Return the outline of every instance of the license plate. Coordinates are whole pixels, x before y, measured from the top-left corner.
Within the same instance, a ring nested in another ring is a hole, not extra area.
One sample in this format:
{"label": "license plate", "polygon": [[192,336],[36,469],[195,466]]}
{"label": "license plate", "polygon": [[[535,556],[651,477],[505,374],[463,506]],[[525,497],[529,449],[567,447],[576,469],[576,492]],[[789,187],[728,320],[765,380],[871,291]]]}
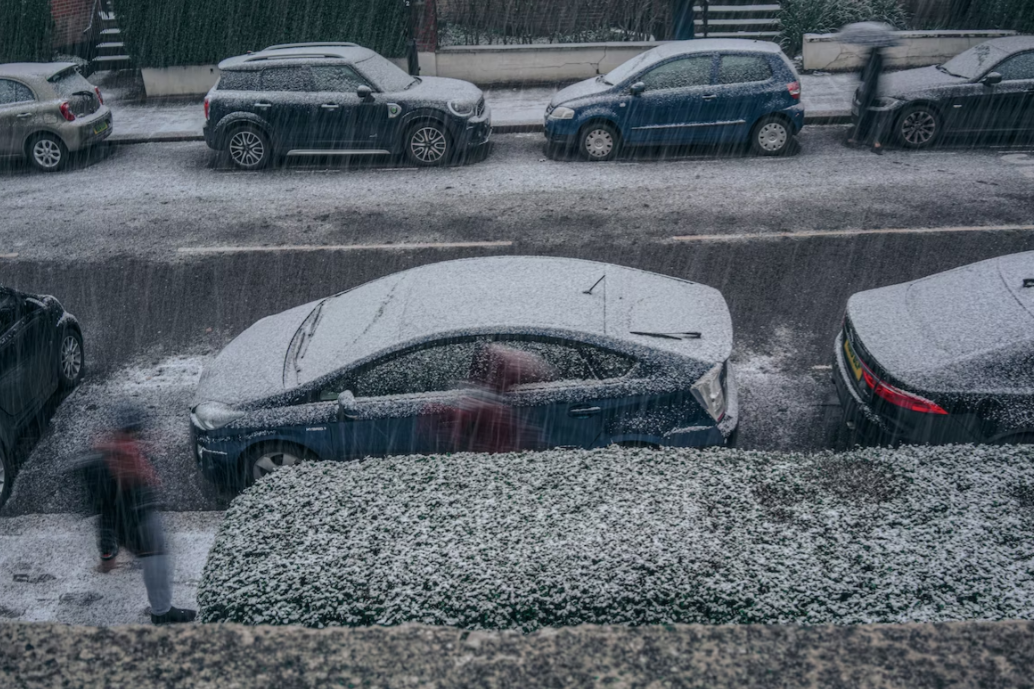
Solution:
{"label": "license plate", "polygon": [[860,361],[851,349],[849,341],[845,338],[844,343],[844,349],[847,361],[851,369],[856,381],[860,380],[862,376],[862,369]]}
{"label": "license plate", "polygon": [[108,129],[109,124],[107,120],[100,122],[94,126],[93,132],[96,134],[100,133]]}

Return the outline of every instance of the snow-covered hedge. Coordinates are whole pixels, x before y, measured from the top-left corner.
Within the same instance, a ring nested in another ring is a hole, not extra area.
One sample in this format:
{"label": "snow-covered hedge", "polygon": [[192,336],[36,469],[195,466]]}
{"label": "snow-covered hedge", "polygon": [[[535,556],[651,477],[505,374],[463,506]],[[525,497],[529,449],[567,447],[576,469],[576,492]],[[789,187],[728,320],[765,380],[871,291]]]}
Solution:
{"label": "snow-covered hedge", "polygon": [[352,464],[316,463],[281,471],[259,482],[232,503],[205,567],[199,593],[202,619],[250,624],[363,625],[414,622],[470,628],[533,628],[579,624],[736,623],[846,623],[1034,618],[1034,447],[956,446],[806,455],[722,450],[709,451],[628,449],[381,459]]}

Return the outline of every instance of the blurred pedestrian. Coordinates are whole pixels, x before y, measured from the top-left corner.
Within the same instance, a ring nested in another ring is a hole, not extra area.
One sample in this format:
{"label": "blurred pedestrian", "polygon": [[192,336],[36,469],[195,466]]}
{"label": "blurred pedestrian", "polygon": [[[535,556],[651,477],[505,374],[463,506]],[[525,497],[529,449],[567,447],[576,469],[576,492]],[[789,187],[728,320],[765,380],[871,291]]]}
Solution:
{"label": "blurred pedestrian", "polygon": [[149,599],[151,621],[157,625],[194,621],[196,611],[172,607],[172,573],[166,548],[165,535],[157,509],[156,491],[158,487],[158,479],[153,467],[146,457],[139,437],[144,425],[144,415],[138,407],[127,404],[117,410],[115,428],[94,444],[94,452],[80,465],[93,507],[99,511],[98,542],[101,559],[99,571],[107,572],[114,568],[119,549],[123,547],[138,557],[142,565],[144,581]]}
{"label": "blurred pedestrian", "polygon": [[883,141],[888,124],[888,114],[878,109],[880,82],[885,66],[885,49],[897,45],[897,38],[891,25],[872,22],[864,22],[845,26],[840,33],[840,41],[864,47],[867,51],[866,62],[861,74],[861,83],[857,92],[858,112],[854,129],[848,143],[852,145],[869,145],[873,153],[883,154]]}

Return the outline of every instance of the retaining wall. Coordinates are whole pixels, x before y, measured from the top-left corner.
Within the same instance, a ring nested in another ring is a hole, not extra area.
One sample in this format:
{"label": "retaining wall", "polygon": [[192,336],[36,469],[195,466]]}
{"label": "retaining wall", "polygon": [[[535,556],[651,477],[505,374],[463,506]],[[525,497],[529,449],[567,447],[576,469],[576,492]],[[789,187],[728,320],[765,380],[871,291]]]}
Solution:
{"label": "retaining wall", "polygon": [[[886,66],[892,69],[912,68],[940,64],[976,45],[991,39],[1016,34],[1012,31],[909,31],[898,33],[902,44],[888,50]],[[840,43],[837,34],[805,34],[803,46],[803,68],[809,71],[851,71],[861,69],[866,57],[866,48]]]}

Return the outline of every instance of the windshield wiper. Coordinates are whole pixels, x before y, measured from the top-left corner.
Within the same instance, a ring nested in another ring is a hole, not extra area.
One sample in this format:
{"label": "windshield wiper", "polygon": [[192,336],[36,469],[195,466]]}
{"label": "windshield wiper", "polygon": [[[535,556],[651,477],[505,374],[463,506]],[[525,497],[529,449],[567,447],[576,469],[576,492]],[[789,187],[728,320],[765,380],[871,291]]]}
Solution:
{"label": "windshield wiper", "polygon": [[948,70],[943,64],[935,66],[940,71],[949,75],[959,78],[963,78],[962,75],[957,74]]}
{"label": "windshield wiper", "polygon": [[418,77],[413,79],[403,90],[408,90],[417,84],[422,83],[422,80]]}
{"label": "windshield wiper", "polygon": [[607,85],[613,85],[612,83],[608,81],[605,77],[605,75],[600,75],[597,79],[597,81],[603,83]]}
{"label": "windshield wiper", "polygon": [[678,340],[689,339],[701,339],[701,332],[676,332],[672,333],[662,332],[630,331],[630,334],[657,338]]}
{"label": "windshield wiper", "polygon": [[322,311],[327,299],[323,299],[317,306],[299,329],[297,336],[301,338],[298,344],[293,359],[297,373],[300,369],[298,365],[298,361],[303,358],[308,344],[315,332],[319,324]]}

